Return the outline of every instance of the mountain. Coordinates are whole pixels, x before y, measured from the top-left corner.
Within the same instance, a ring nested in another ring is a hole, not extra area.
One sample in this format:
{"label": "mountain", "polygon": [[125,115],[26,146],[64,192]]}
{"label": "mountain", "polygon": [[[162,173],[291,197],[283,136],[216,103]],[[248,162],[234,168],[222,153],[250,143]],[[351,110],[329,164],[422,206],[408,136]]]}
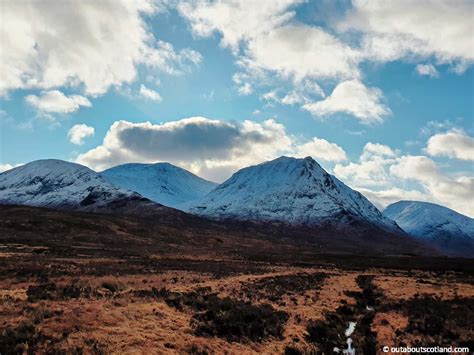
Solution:
{"label": "mountain", "polygon": [[137,193],[117,187],[108,182],[96,172],[84,166],[74,163],[50,159],[48,160],[38,160],[10,170],[0,174],[0,204],[15,204],[71,210],[90,211],[122,210],[128,208],[135,209],[138,204],[147,205],[151,203]]}
{"label": "mountain", "polygon": [[371,225],[387,231],[401,232],[396,223],[386,217],[360,193],[351,189],[336,178],[328,173],[314,160],[310,157],[299,159],[287,157],[280,158],[254,166],[242,169],[190,207],[189,211],[195,214],[216,219],[231,219],[261,221],[280,221],[295,225],[329,226],[333,228],[340,228],[355,227],[359,224]]}
{"label": "mountain", "polygon": [[193,174],[188,171],[168,163],[144,164],[131,163],[117,166],[106,170],[101,173],[102,177],[111,183],[122,188],[138,192],[143,196],[151,200],[167,206],[180,209],[184,204],[202,197],[218,185],[217,184],[203,179]]}
{"label": "mountain", "polygon": [[474,257],[474,219],[456,212],[446,207],[431,203],[416,201],[400,201],[390,205],[384,210],[384,214],[397,222],[399,226],[409,234],[422,240],[437,248],[441,251],[453,256],[463,256]]}
{"label": "mountain", "polygon": [[[238,178],[246,171],[250,172],[258,167],[247,168],[235,174],[233,178],[249,186],[239,185],[242,191],[237,190],[237,195],[245,196],[244,191],[252,195],[244,198],[242,204],[248,203],[246,213],[241,219],[250,219],[254,221],[231,220],[215,221],[185,213],[153,202],[139,194],[116,186],[97,173],[82,165],[56,160],[39,160],[0,174],[0,205],[26,205],[35,207],[15,206],[0,206],[13,214],[24,213],[18,220],[27,219],[18,224],[18,230],[24,230],[28,238],[42,238],[45,234],[38,235],[37,223],[30,223],[33,217],[44,222],[44,227],[55,235],[62,236],[74,220],[100,220],[102,227],[94,232],[97,237],[102,238],[104,233],[114,232],[124,238],[124,229],[129,230],[127,238],[138,238],[141,242],[154,243],[159,239],[171,243],[173,249],[184,247],[189,243],[212,253],[218,249],[222,252],[234,253],[237,245],[243,246],[250,257],[262,260],[270,255],[283,255],[296,248],[301,251],[301,261],[304,253],[320,253],[370,255],[398,255],[402,254],[433,255],[433,251],[399,230],[395,223],[385,218],[363,197],[326,173],[311,159],[300,160],[284,158],[262,165],[265,169],[256,174],[253,181]],[[290,215],[289,223],[266,223],[266,216],[271,214],[274,208],[277,218],[269,221],[281,220],[280,215]],[[91,225],[76,226],[85,230],[78,238],[91,231]],[[116,230],[109,222],[119,219],[121,227]],[[259,204],[260,199],[270,199],[271,203],[264,205]],[[225,201],[230,199],[226,194],[219,193]],[[301,221],[308,225],[295,225],[291,223]],[[219,187],[209,193],[212,199],[216,191]],[[0,219],[8,226],[12,222]],[[272,164],[284,166],[271,168]],[[258,185],[250,188],[251,182]],[[91,215],[83,212],[97,212]],[[57,222],[55,215],[63,222]]]}

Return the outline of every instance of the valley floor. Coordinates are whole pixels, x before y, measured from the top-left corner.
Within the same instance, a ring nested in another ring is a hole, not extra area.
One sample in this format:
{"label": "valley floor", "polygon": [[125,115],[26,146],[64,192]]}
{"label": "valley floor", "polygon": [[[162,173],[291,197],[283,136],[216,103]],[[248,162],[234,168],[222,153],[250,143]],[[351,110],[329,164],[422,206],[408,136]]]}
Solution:
{"label": "valley floor", "polygon": [[[264,244],[253,244],[270,257],[276,253],[275,260],[255,260],[243,252],[243,247],[236,246],[211,255],[197,248],[181,248],[170,242],[168,246],[158,243],[160,249],[139,247],[147,240],[128,240],[128,247],[121,244],[127,233],[107,224],[116,234],[106,242],[97,243],[82,230],[86,228],[71,217],[66,220],[74,226],[62,229],[60,222],[54,222],[56,231],[44,242],[34,236],[38,234],[44,238],[47,228],[33,217],[25,219],[4,213],[0,226],[0,353],[132,354],[258,354],[332,354],[335,347],[344,350],[350,337],[357,354],[380,354],[383,346],[446,346],[474,348],[472,320],[474,316],[474,266],[471,260],[459,259],[404,257],[361,257],[329,255],[310,255],[302,263],[298,249],[288,248],[286,261],[282,262],[275,250],[267,250]],[[350,332],[349,322],[355,322],[355,328]]]}

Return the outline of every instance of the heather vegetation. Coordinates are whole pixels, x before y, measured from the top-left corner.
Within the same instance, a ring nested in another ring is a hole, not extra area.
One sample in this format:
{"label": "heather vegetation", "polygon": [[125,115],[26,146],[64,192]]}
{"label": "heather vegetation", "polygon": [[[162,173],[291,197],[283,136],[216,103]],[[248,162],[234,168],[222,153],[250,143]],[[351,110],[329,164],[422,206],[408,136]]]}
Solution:
{"label": "heather vegetation", "polygon": [[334,347],[347,348],[347,332],[351,322],[355,324],[350,337],[356,353],[377,354],[383,345],[443,344],[447,346],[473,346],[474,335],[471,325],[474,314],[474,266],[470,260],[441,258],[356,256],[315,253],[303,243],[284,246],[284,239],[269,240],[251,237],[249,230],[243,240],[224,234],[214,235],[187,230],[186,235],[177,237],[166,223],[148,233],[134,218],[65,213],[35,210],[35,214],[23,207],[5,215],[0,221],[0,256],[0,354],[102,354],[131,352],[197,354],[244,353],[305,354],[332,353]]}

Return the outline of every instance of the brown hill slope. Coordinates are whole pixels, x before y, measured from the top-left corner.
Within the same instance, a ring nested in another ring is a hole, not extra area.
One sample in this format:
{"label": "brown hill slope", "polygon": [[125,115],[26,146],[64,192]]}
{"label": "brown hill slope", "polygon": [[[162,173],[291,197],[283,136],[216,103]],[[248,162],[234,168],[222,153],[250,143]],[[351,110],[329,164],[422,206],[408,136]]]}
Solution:
{"label": "brown hill slope", "polygon": [[51,252],[70,253],[75,254],[78,250],[87,255],[124,255],[184,254],[222,256],[266,260],[270,259],[285,260],[290,254],[293,259],[297,253],[298,260],[305,260],[308,255],[326,253],[376,255],[399,255],[404,254],[429,255],[434,253],[431,249],[404,235],[373,230],[370,225],[358,225],[358,233],[346,232],[342,230],[336,232],[329,228],[300,228],[274,223],[260,224],[228,221],[220,222],[211,221],[168,208],[160,207],[145,215],[140,214],[97,214],[77,212],[69,212],[31,207],[11,206],[0,206],[0,242],[33,245],[49,248]]}

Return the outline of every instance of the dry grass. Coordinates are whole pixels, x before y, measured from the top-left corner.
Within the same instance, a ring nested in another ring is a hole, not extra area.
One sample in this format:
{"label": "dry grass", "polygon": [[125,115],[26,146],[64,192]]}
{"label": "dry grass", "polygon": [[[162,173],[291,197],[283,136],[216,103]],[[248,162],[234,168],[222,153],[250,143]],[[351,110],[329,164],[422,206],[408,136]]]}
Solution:
{"label": "dry grass", "polygon": [[375,279],[375,284],[383,290],[386,297],[396,300],[403,299],[410,299],[416,295],[427,294],[439,297],[443,299],[451,299],[457,296],[460,297],[474,297],[474,285],[461,282],[455,282],[429,274],[424,273],[411,277],[384,277],[382,276]]}
{"label": "dry grass", "polygon": [[[40,280],[32,279],[28,282],[17,282],[8,278],[0,281],[0,325],[2,329],[16,329],[21,325],[33,325],[35,333],[41,335],[35,344],[28,344],[37,353],[45,353],[54,349],[58,351],[83,351],[93,353],[129,353],[133,354],[156,353],[202,353],[217,354],[284,353],[288,346],[304,352],[316,351],[315,345],[308,342],[306,329],[309,323],[316,320],[324,320],[326,315],[344,304],[355,307],[357,302],[350,294],[361,290],[356,281],[361,272],[333,269],[292,268],[275,268],[267,274],[247,274],[214,279],[211,274],[176,270],[151,275],[87,276],[75,279],[67,276],[47,279],[48,282],[59,286],[74,283],[86,284],[92,290],[90,294],[73,298],[49,300],[27,300],[27,287],[43,285]],[[197,336],[192,318],[196,311],[188,307],[181,310],[167,305],[164,299],[141,297],[134,292],[138,290],[148,290],[165,287],[172,292],[185,292],[204,287],[221,297],[246,300],[243,288],[247,291],[258,282],[269,279],[300,280],[302,274],[307,275],[313,273],[323,273],[328,274],[320,285],[308,290],[306,285],[297,292],[289,291],[274,300],[274,290],[261,288],[255,294],[260,296],[253,304],[269,303],[277,310],[285,311],[289,316],[281,339],[271,337],[262,341],[228,341],[224,338]],[[415,273],[411,276],[402,277],[396,273],[379,271],[375,274],[374,285],[383,292],[386,302],[411,299],[417,294],[436,296],[443,300],[474,296],[474,287],[470,285]],[[393,345],[400,340],[400,333],[408,327],[408,317],[400,310],[382,310],[376,312],[371,326],[377,337],[377,345]],[[405,335],[405,341],[416,341],[416,337]]]}
{"label": "dry grass", "polygon": [[[345,341],[343,333],[350,319],[359,321],[354,334],[355,345],[377,350],[384,346],[416,343],[460,346],[474,339],[472,328],[474,291],[473,264],[471,260],[422,257],[390,257],[323,254],[304,243],[288,243],[288,235],[275,233],[276,225],[270,231],[237,225],[230,229],[221,225],[193,224],[178,229],[174,220],[156,222],[114,217],[17,208],[3,213],[0,224],[0,354],[30,353],[41,354],[61,353],[72,354],[260,354],[312,354],[324,347],[318,334],[307,335],[311,324],[321,324],[336,331],[327,335],[333,339]],[[234,329],[228,322],[237,318],[236,309],[249,316],[248,323],[256,325],[255,314],[265,314],[270,331],[259,337],[251,337],[242,324]],[[199,289],[212,300],[196,307],[189,303],[177,308],[165,294],[181,297]],[[280,311],[286,313],[275,326],[272,314]],[[197,328],[203,323],[211,328],[212,337]],[[366,303],[375,300],[372,310],[366,310]],[[272,306],[262,311],[263,303]]]}

